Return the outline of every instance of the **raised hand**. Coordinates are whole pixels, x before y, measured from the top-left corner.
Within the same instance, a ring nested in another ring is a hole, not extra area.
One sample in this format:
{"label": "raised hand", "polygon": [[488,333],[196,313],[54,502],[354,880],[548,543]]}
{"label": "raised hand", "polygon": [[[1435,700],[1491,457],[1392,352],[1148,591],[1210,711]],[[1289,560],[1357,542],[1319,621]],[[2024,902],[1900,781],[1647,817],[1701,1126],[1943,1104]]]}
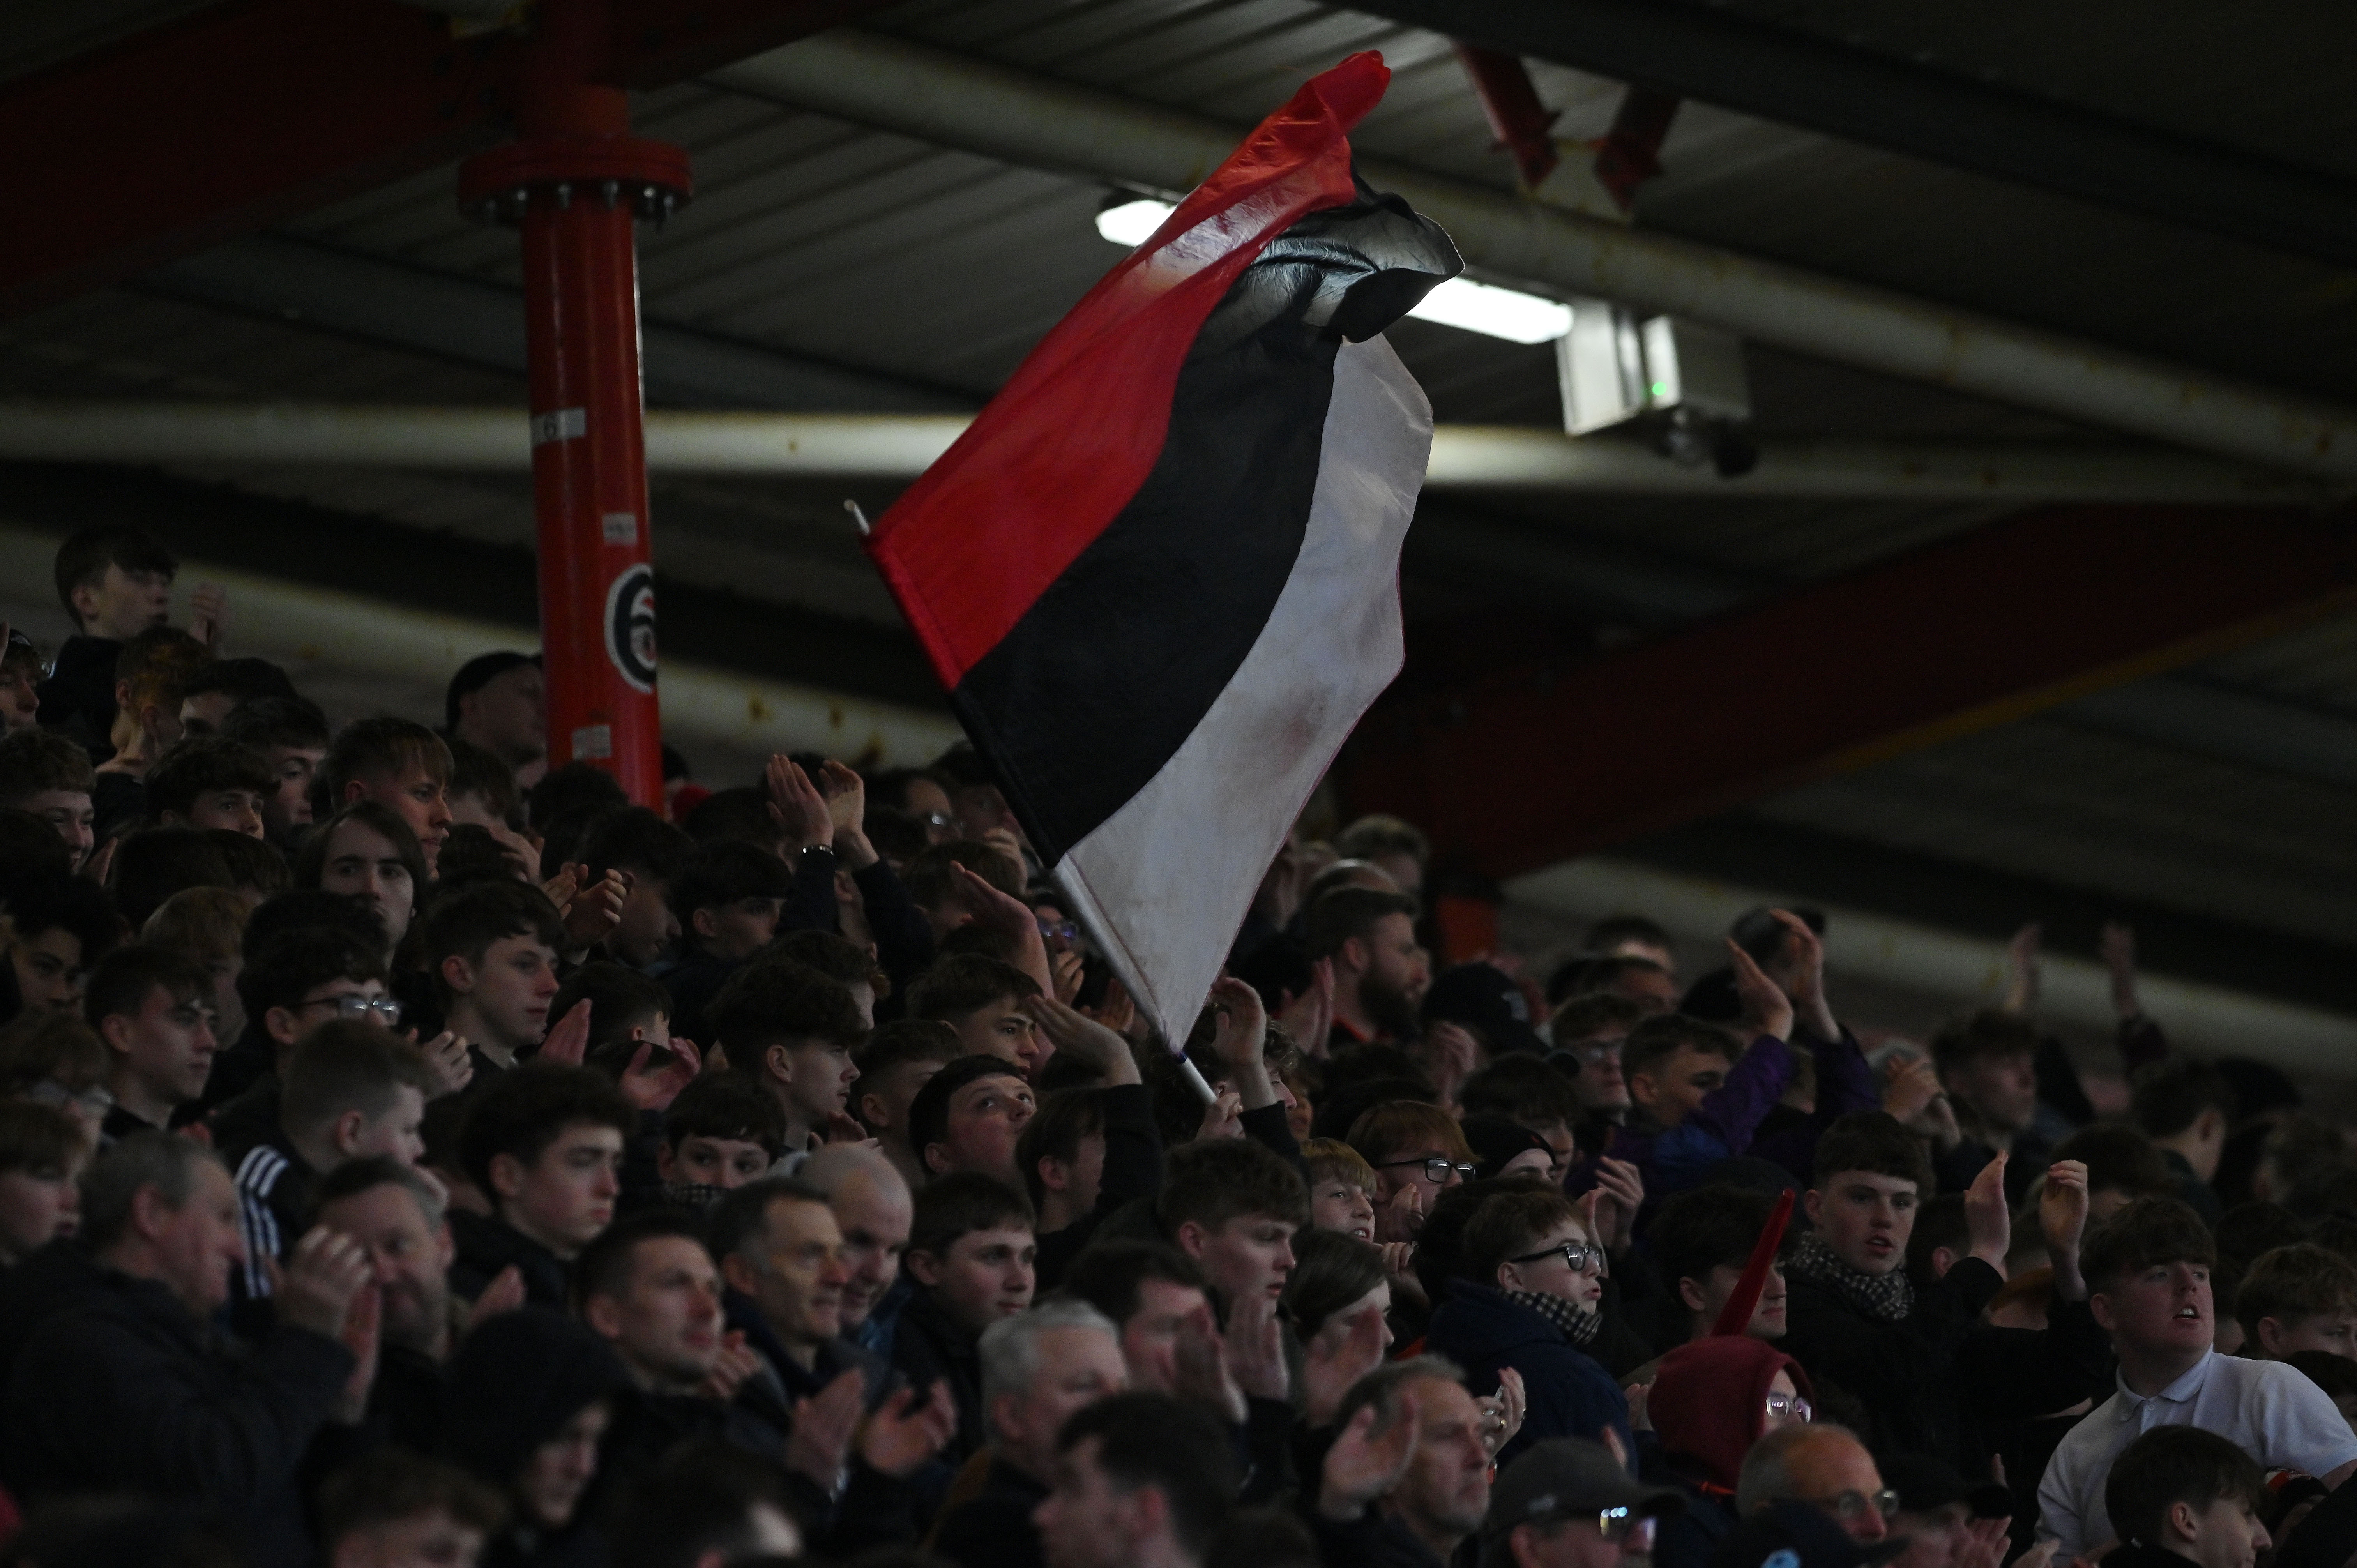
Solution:
{"label": "raised hand", "polygon": [[1233,976],[1223,976],[1212,985],[1209,1000],[1218,1011],[1218,1026],[1211,1048],[1239,1094],[1243,1110],[1255,1110],[1277,1103],[1278,1098],[1265,1058],[1268,1027],[1267,1013],[1255,988]]}
{"label": "raised hand", "polygon": [[619,870],[609,870],[603,878],[590,882],[586,865],[569,864],[561,868],[558,876],[542,886],[560,909],[569,951],[578,951],[595,945],[619,926],[629,892],[628,882]]}
{"label": "raised hand", "polygon": [[1055,982],[1053,994],[1058,1002],[1070,1005],[1075,1002],[1083,983],[1085,960],[1082,952],[1068,948],[1050,954],[1050,967]]}
{"label": "raised hand", "polygon": [[1461,1083],[1479,1067],[1480,1047],[1469,1033],[1457,1023],[1443,1021],[1428,1026],[1422,1053],[1443,1104],[1454,1108]]}
{"label": "raised hand", "polygon": [[2061,1161],[2050,1165],[2040,1200],[2040,1222],[2052,1268],[2057,1294],[2066,1300],[2083,1300],[2087,1293],[2078,1262],[2080,1246],[2089,1217],[2091,1199],[2086,1165],[2078,1161]]}
{"label": "raised hand", "polygon": [[1734,972],[1735,986],[1745,1023],[1754,1033],[1789,1041],[1794,1020],[1794,1006],[1781,986],[1768,976],[1748,952],[1731,940],[1727,942]]}
{"label": "raised hand", "polygon": [[1101,1004],[1088,1013],[1093,1019],[1128,1038],[1135,1038],[1138,1026],[1138,1014],[1134,1002],[1124,984],[1117,977],[1109,979]]}
{"label": "raised hand", "polygon": [[592,1004],[591,1000],[584,997],[549,1029],[536,1054],[540,1059],[575,1066],[583,1065],[588,1042]]}
{"label": "raised hand", "polygon": [[1323,1061],[1329,1055],[1334,1009],[1335,976],[1330,957],[1313,961],[1311,983],[1299,997],[1292,998],[1279,1013],[1279,1019],[1306,1055]]}
{"label": "raised hand", "polygon": [[2009,1155],[2000,1152],[1977,1175],[1965,1194],[1964,1205],[1971,1255],[1988,1262],[2002,1277],[2006,1271],[2005,1256],[2009,1249],[2011,1218],[2004,1186],[2004,1175]]}
{"label": "raised hand", "polygon": [[1174,1341],[1174,1395],[1203,1403],[1222,1415],[1231,1424],[1240,1424],[1248,1417],[1246,1397],[1229,1368],[1225,1347],[1206,1304],[1200,1304],[1179,1321]]}
{"label": "raised hand", "polygon": [[519,1266],[511,1264],[502,1270],[491,1279],[476,1299],[468,1314],[467,1326],[470,1330],[500,1313],[521,1309],[528,1294]]}
{"label": "raised hand", "polygon": [[[446,1030],[432,1040],[419,1045],[436,1085],[429,1099],[436,1099],[462,1091],[471,1080],[474,1069],[467,1040]],[[414,1043],[415,1036],[414,1029],[407,1036]]]}
{"label": "raised hand", "polygon": [[1016,948],[1015,966],[1031,977],[1044,994],[1054,994],[1054,977],[1049,966],[1045,944],[1035,915],[1028,905],[1007,894],[961,864],[952,864],[952,900],[969,914],[976,923],[1013,941]]}
{"label": "raised hand", "polygon": [[1206,1109],[1195,1138],[1199,1141],[1221,1138],[1242,1138],[1245,1135],[1240,1122],[1242,1108],[1241,1098],[1232,1090],[1221,1092]]}
{"label": "raised hand", "polygon": [[1043,994],[1027,1000],[1025,1010],[1059,1052],[1070,1053],[1102,1074],[1108,1085],[1140,1083],[1140,1073],[1126,1040],[1120,1035],[1053,997]]}
{"label": "raised hand", "polygon": [[1839,1039],[1839,1027],[1826,999],[1824,980],[1824,952],[1822,939],[1804,920],[1789,911],[1776,908],[1770,913],[1787,930],[1794,973],[1790,996],[1795,1008],[1796,1021],[1806,1026],[1816,1038],[1831,1041]]}
{"label": "raised hand", "polygon": [[1405,1389],[1394,1392],[1399,1410],[1386,1422],[1372,1403],[1355,1413],[1328,1452],[1319,1478],[1318,1507],[1323,1516],[1340,1522],[1359,1519],[1374,1502],[1394,1488],[1415,1455],[1420,1419],[1411,1394]]}
{"label": "raised hand", "polygon": [[834,1495],[844,1475],[851,1447],[862,1420],[865,1375],[856,1369],[842,1372],[815,1395],[798,1400],[793,1407],[791,1430],[782,1459],[784,1466],[813,1481],[828,1495]]}
{"label": "raised hand", "polygon": [[733,1398],[745,1381],[761,1369],[763,1362],[760,1353],[748,1345],[743,1331],[732,1330],[724,1336],[717,1354],[698,1391],[705,1397],[724,1402]]}
{"label": "raised hand", "polygon": [[1223,1337],[1226,1360],[1240,1387],[1248,1394],[1266,1400],[1284,1401],[1290,1397],[1290,1380],[1275,1300],[1263,1294],[1237,1301],[1232,1308]]}
{"label": "raised hand", "polygon": [[192,590],[187,628],[191,636],[203,644],[215,658],[224,657],[228,619],[226,589],[217,585],[202,582]]}
{"label": "raised hand", "polygon": [[350,1237],[323,1227],[316,1227],[299,1240],[276,1284],[273,1300],[280,1322],[338,1340],[344,1336],[355,1299],[371,1283],[372,1273],[366,1251]]}
{"label": "raised hand", "polygon": [[1615,1255],[1625,1254],[1632,1241],[1634,1219],[1644,1204],[1645,1191],[1641,1170],[1636,1165],[1607,1156],[1599,1158],[1596,1170],[1597,1187],[1591,1190],[1602,1196],[1597,1204],[1595,1238]]}
{"label": "raised hand", "polygon": [[789,854],[817,845],[831,845],[835,832],[834,818],[826,798],[800,766],[786,756],[771,755],[764,771],[771,815],[784,832]]}
{"label": "raised hand", "polygon": [[355,1358],[355,1370],[348,1380],[331,1417],[341,1424],[356,1424],[365,1417],[369,1397],[380,1365],[382,1298],[380,1288],[371,1282],[364,1285],[353,1295],[339,1338]]}
{"label": "raised hand", "polygon": [[[1518,1433],[1523,1422],[1527,1407],[1524,1382],[1517,1369],[1508,1367],[1500,1369],[1500,1387],[1496,1393],[1475,1401],[1484,1413],[1481,1440],[1491,1459]],[[1638,1398],[1631,1402],[1632,1421],[1640,1419],[1643,1385],[1638,1385]]]}
{"label": "raised hand", "polygon": [[629,1063],[619,1085],[623,1095],[637,1110],[661,1112],[666,1110],[676,1098],[697,1076],[701,1069],[700,1053],[693,1042],[676,1036],[670,1038],[668,1058],[660,1065],[651,1065],[656,1042],[641,1040]]}
{"label": "raised hand", "polygon": [[1398,1190],[1386,1201],[1377,1206],[1375,1216],[1375,1240],[1378,1243],[1413,1242],[1424,1220],[1421,1183],[1412,1182]]}
{"label": "raised hand", "polygon": [[895,1478],[906,1478],[940,1452],[956,1434],[957,1412],[945,1382],[935,1381],[929,1397],[920,1402],[915,1390],[907,1386],[895,1391],[861,1424],[856,1441],[860,1457],[870,1468]]}

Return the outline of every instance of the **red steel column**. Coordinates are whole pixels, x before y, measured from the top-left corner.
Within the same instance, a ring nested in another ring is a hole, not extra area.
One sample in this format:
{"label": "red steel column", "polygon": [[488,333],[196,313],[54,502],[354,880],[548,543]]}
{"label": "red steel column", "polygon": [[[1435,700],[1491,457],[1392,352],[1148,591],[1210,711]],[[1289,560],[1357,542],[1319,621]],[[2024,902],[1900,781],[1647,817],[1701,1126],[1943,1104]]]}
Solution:
{"label": "red steel column", "polygon": [[520,98],[522,139],[470,158],[460,169],[461,205],[475,215],[518,227],[523,253],[541,615],[551,766],[581,759],[614,773],[633,802],[660,809],[662,786],[654,608],[644,456],[634,223],[642,217],[659,221],[692,190],[687,158],[678,148],[627,136],[623,95],[570,74],[566,14],[594,20],[595,6],[552,5]]}

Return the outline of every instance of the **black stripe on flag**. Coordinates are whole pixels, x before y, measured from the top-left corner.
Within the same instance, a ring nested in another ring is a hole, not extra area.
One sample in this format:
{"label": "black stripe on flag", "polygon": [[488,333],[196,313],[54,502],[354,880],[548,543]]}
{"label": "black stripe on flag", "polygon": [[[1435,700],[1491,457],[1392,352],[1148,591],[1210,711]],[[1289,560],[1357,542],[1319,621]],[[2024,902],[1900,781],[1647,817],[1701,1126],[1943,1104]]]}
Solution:
{"label": "black stripe on flag", "polygon": [[1178,377],[1163,449],[1138,493],[951,693],[968,732],[991,736],[991,752],[1035,850],[1051,865],[1140,791],[1196,728],[1261,635],[1298,557],[1318,479],[1336,353],[1342,342],[1372,337],[1458,264],[1452,246],[1437,227],[1361,184],[1357,202],[1310,215],[1271,243],[1205,321]]}

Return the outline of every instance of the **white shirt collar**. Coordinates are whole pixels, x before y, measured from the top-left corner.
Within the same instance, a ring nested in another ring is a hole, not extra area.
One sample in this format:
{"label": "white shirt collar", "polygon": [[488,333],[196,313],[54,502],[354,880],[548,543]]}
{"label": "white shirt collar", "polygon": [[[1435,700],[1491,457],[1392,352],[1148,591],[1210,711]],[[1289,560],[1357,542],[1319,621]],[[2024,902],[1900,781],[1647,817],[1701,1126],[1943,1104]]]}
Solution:
{"label": "white shirt collar", "polygon": [[2208,1350],[2189,1370],[2152,1395],[2139,1395],[2126,1384],[2124,1372],[2118,1374],[2118,1387],[2121,1402],[2119,1420],[2130,1419],[2147,1401],[2162,1401],[2173,1403],[2189,1402],[2200,1393],[2217,1357],[2217,1351]]}

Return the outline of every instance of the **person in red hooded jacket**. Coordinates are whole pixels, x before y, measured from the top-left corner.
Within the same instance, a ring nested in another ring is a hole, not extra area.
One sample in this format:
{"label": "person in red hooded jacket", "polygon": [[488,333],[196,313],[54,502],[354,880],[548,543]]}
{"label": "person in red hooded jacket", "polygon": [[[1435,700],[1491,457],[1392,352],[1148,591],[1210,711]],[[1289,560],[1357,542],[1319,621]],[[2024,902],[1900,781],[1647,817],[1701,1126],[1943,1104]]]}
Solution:
{"label": "person in red hooded jacket", "polygon": [[1653,1551],[1653,1568],[1705,1568],[1717,1542],[1739,1522],[1734,1498],[1743,1455],[1767,1432],[1809,1421],[1812,1389],[1806,1373],[1797,1361],[1765,1341],[1744,1335],[1706,1337],[1675,1348],[1662,1358],[1645,1405],[1661,1446],[1660,1471],[1644,1478],[1678,1488],[1687,1499],[1683,1511],[1662,1518]]}

